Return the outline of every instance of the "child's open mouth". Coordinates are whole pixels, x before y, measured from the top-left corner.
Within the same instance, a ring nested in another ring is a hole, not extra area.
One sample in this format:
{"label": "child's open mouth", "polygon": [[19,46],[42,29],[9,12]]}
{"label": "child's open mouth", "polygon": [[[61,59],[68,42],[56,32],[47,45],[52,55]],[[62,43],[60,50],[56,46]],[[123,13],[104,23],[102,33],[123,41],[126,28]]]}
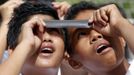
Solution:
{"label": "child's open mouth", "polygon": [[111,46],[108,45],[100,45],[97,49],[97,53],[100,53],[107,48]]}
{"label": "child's open mouth", "polygon": [[40,51],[43,53],[53,53],[55,51],[51,48],[44,48]]}
{"label": "child's open mouth", "polygon": [[101,55],[109,51],[110,49],[111,51],[110,47],[111,48],[110,44],[108,42],[104,41],[101,42],[101,43],[97,45],[95,49],[97,54]]}
{"label": "child's open mouth", "polygon": [[47,43],[43,44],[40,50],[40,52],[42,56],[47,57],[51,56],[54,52],[55,51],[52,45],[50,44],[45,44]]}

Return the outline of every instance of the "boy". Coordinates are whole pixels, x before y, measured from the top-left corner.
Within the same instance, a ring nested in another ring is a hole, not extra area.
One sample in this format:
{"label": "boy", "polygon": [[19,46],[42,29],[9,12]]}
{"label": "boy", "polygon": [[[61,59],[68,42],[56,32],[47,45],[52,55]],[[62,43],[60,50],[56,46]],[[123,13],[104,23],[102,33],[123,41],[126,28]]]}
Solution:
{"label": "boy", "polygon": [[[66,9],[66,11],[69,7],[69,6],[66,2],[56,3],[58,2],[54,2],[52,3],[54,8],[55,8],[59,11],[63,11],[64,13],[66,12],[62,9]],[[64,74],[76,74],[74,73],[82,74],[86,75],[88,73],[84,71],[83,73],[83,71],[81,72],[80,70],[76,71],[73,70],[72,72],[72,68],[70,71],[70,68],[67,67],[68,69],[68,71],[67,70],[63,71],[65,70],[62,70],[62,68],[65,69],[66,67],[67,66],[69,65],[65,64],[64,65],[63,64],[61,70],[62,72],[61,73],[64,75]],[[2,21],[5,22],[5,21],[6,20],[6,21],[11,18],[9,17],[13,14],[9,13],[13,11],[11,9],[14,9],[14,7],[12,8],[10,7],[10,10],[6,10],[4,14],[4,12],[2,13],[1,13],[4,18],[6,12],[8,14],[9,14],[7,19],[6,19],[4,20]],[[9,4],[10,4],[10,5],[14,3],[12,0],[10,1],[9,1],[5,4],[2,6],[1,5],[2,10],[1,8],[2,11],[6,9],[4,9],[5,7],[7,8]],[[5,40],[5,41],[3,40],[1,41],[3,41],[2,45],[4,45],[4,47],[5,47],[7,46],[3,43],[5,42],[7,40],[4,38]],[[2,48],[3,46],[1,47],[2,49],[0,50],[4,50],[5,48]],[[15,7],[18,6],[20,4],[15,5],[17,6],[14,5]],[[36,1],[40,1],[42,0],[38,0]],[[19,4],[20,1],[18,1]],[[1,25],[4,26],[4,24]],[[3,36],[4,37],[6,36],[7,35]],[[70,73],[66,73],[68,72],[69,71],[69,72]],[[6,24],[7,23],[9,22],[6,22]],[[4,34],[6,34],[5,32]],[[31,0],[31,1],[32,1],[33,0]],[[16,2],[17,2],[17,1],[16,0]],[[44,2],[44,1],[43,0],[43,2]],[[15,2],[15,4],[16,4],[16,3]],[[9,11],[9,12],[8,13],[8,11]],[[62,15],[63,15],[63,14],[62,13]],[[7,15],[6,14],[6,16],[7,16]],[[5,26],[5,28],[6,28],[6,27]],[[5,31],[5,30],[4,29],[4,31]],[[2,30],[2,32],[3,32],[3,31]],[[12,35],[11,34],[11,36],[12,36]],[[2,53],[1,54],[2,56]],[[4,53],[4,55],[5,55],[5,54]],[[4,59],[5,61],[5,58]],[[4,66],[4,68],[5,68],[5,67]],[[26,68],[26,70],[27,70],[27,69]],[[1,71],[2,71],[2,70],[1,69]],[[36,71],[35,70],[35,72],[36,72]],[[57,71],[56,70],[56,72],[57,72]],[[9,71],[9,73],[10,73],[10,72]],[[48,71],[48,73],[49,73],[49,72]],[[50,71],[50,73],[51,73],[51,72]],[[3,8],[3,7],[4,7],[4,8]],[[59,72],[59,73],[60,73],[60,72]]]}
{"label": "boy", "polygon": [[[69,54],[70,54],[70,60],[69,58],[70,65],[74,67],[74,68],[78,68],[82,66],[91,73],[93,74],[91,75],[124,75],[126,74],[129,67],[129,65],[125,58],[124,51],[125,43],[124,38],[132,50],[134,50],[133,45],[133,37],[132,33],[134,28],[125,18],[123,18],[115,4],[110,4],[112,5],[107,5],[98,9],[99,8],[93,9],[88,9],[86,8],[81,11],[82,10],[77,7],[75,10],[75,4],[74,7],[72,6],[67,14],[66,19],[83,20],[91,19],[90,20],[89,22],[93,22],[93,26],[91,28],[87,29],[82,29],[72,28],[68,29],[69,39],[71,40],[69,41],[70,47],[73,49],[67,49]],[[82,3],[81,1],[81,7],[86,7],[86,2]],[[72,11],[76,11],[77,9],[77,12],[76,13]],[[130,69],[132,65],[133,66],[132,64],[130,67]],[[71,16],[72,14],[73,16],[73,17]],[[77,64],[77,65],[74,64],[78,63]],[[94,5],[90,6],[91,7]]]}
{"label": "boy", "polygon": [[[0,65],[0,74],[3,75],[19,75],[20,71],[23,75],[54,75],[58,74],[58,71],[59,67],[64,55],[64,51],[65,47],[64,46],[63,31],[60,29],[55,29],[57,28],[52,29],[46,28],[44,22],[44,20],[48,20],[59,19],[56,10],[52,8],[51,4],[45,4],[38,2],[33,1],[29,1],[22,4],[15,10],[14,16],[10,22],[9,25],[10,26],[9,29],[7,38],[8,42],[9,49],[8,50],[9,54],[9,58],[4,62]],[[6,72],[10,67],[11,69],[12,70],[8,70],[8,73]]]}
{"label": "boy", "polygon": [[[11,19],[14,8],[19,6],[19,5],[25,1],[22,0],[9,0],[11,1],[6,1],[5,3],[0,6],[0,16],[1,14],[0,21],[0,25],[1,23],[0,28],[0,41],[2,41],[4,42],[0,44],[1,48],[0,46],[0,60],[1,60],[3,53],[6,48],[6,42],[7,42],[5,38],[6,38],[7,33],[8,29],[7,24],[8,26],[8,23],[10,20]],[[67,9],[71,6],[66,2],[65,1],[63,2],[55,2],[55,0],[35,0],[36,1],[38,2],[38,1],[42,2],[46,2],[51,3],[52,1],[53,6],[58,12],[59,17],[62,17],[64,15],[60,13],[66,13]],[[34,0],[24,0],[27,1],[34,1]],[[7,53],[3,54],[6,55],[6,54]]]}

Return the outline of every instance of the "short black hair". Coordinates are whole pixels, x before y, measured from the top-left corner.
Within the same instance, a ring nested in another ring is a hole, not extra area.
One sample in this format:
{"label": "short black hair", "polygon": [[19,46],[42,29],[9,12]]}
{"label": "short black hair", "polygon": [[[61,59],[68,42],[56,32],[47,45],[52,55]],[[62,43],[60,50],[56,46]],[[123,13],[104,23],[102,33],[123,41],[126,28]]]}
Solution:
{"label": "short black hair", "polygon": [[0,2],[0,6],[1,5],[8,1],[9,0],[1,0]]}
{"label": "short black hair", "polygon": [[84,10],[89,10],[90,9],[97,10],[99,8],[98,5],[90,1],[89,2],[87,1],[80,1],[80,2],[72,5],[65,16],[66,21],[67,20],[71,20],[75,18],[78,14],[80,12]]}
{"label": "short black hair", "polygon": [[[88,10],[97,10],[99,7],[100,6],[90,1],[80,1],[80,2],[73,4],[69,9],[65,16],[65,19],[68,20],[73,20],[81,11]],[[66,44],[67,44],[67,51],[70,55],[74,53],[73,49],[70,42],[68,31],[69,30],[65,29],[66,37],[65,39],[68,40]]]}
{"label": "short black hair", "polygon": [[[55,0],[22,0],[25,1],[34,1],[44,3],[51,3],[57,1]],[[0,2],[0,6],[1,5],[7,2],[9,0],[1,0]],[[0,13],[0,26],[2,22],[2,16],[1,18],[2,15]]]}
{"label": "short black hair", "polygon": [[37,14],[43,14],[52,16],[54,19],[58,19],[59,20],[58,14],[56,10],[56,9],[53,8],[51,4],[47,3],[43,3],[38,1],[26,1],[17,8],[15,8],[13,16],[9,23],[9,30],[7,36],[7,43],[9,47],[10,48],[14,49],[16,47],[19,34],[20,34],[22,25],[24,23],[28,20],[30,16]]}

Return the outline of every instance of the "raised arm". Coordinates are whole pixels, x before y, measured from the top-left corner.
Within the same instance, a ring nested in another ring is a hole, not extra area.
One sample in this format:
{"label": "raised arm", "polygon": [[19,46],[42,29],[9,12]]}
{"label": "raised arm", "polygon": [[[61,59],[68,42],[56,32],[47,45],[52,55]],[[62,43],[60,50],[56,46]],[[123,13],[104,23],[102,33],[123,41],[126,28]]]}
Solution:
{"label": "raised arm", "polygon": [[0,13],[2,17],[2,21],[0,27],[0,42],[1,40],[0,47],[0,60],[1,60],[3,53],[6,48],[7,44],[6,46],[7,40],[6,41],[8,29],[8,23],[10,20],[11,19],[14,8],[18,6],[22,3],[22,0],[10,0],[8,1],[2,5],[0,7]]}
{"label": "raised arm", "polygon": [[19,75],[20,72],[22,68],[24,63],[25,63],[25,60],[31,56],[33,56],[31,55],[37,51],[40,46],[41,42],[41,38],[40,38],[36,35],[34,35],[33,30],[33,28],[38,27],[38,30],[37,31],[42,35],[44,30],[43,27],[44,29],[43,25],[39,19],[32,19],[23,24],[22,30],[19,36],[19,38],[18,43],[19,43],[13,51],[12,49],[8,50],[10,53],[10,55],[8,59],[0,65],[0,75]]}
{"label": "raised arm", "polygon": [[125,40],[129,46],[133,53],[134,53],[134,34],[133,36],[134,30],[134,26],[130,23],[129,22],[127,19],[123,18],[123,17],[115,4],[112,4],[105,6],[97,10],[94,14],[94,19],[93,17],[94,21],[94,25],[95,29],[96,29],[102,33],[110,36],[112,35],[113,37],[116,36],[122,36]]}
{"label": "raised arm", "polygon": [[58,14],[61,20],[63,20],[64,16],[67,12],[71,5],[69,3],[65,1],[61,2],[52,2],[54,8],[57,9]]}

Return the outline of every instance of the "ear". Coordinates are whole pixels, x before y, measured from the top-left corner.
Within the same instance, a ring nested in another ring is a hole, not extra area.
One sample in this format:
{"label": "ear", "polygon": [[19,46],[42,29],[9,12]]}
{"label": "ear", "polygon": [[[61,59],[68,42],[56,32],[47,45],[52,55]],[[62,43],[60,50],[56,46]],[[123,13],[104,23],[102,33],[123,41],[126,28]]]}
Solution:
{"label": "ear", "polygon": [[121,43],[124,48],[126,46],[126,42],[123,37],[120,37]]}
{"label": "ear", "polygon": [[79,62],[75,60],[70,57],[69,57],[68,61],[71,66],[75,69],[78,69],[82,67],[82,64]]}
{"label": "ear", "polygon": [[68,60],[69,56],[70,57],[68,53],[67,52],[66,50],[64,53],[64,59],[67,60]]}

